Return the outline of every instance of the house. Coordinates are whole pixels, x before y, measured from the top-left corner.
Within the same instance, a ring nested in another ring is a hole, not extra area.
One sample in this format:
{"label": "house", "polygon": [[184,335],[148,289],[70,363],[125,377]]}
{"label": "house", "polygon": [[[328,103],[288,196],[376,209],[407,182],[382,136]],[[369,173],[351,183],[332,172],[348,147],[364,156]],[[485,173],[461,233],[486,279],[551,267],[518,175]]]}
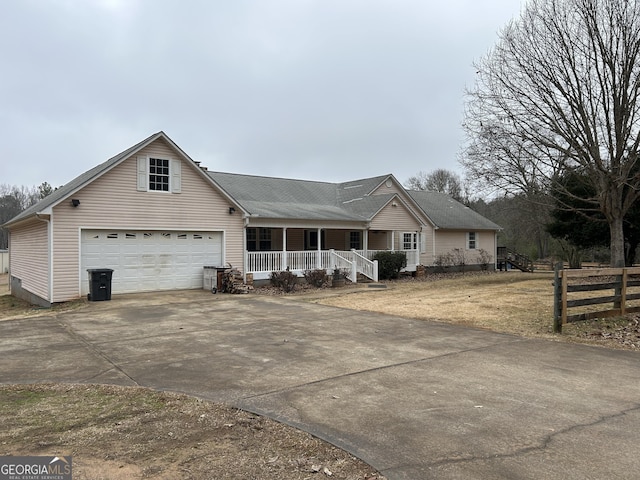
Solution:
{"label": "house", "polygon": [[377,250],[401,250],[407,253],[407,271],[414,271],[418,265],[433,265],[438,256],[456,249],[466,252],[469,264],[479,262],[474,254],[483,248],[495,258],[498,226],[447,196],[431,192],[407,192],[392,174],[342,183],[330,183],[211,172],[189,157],[163,132],[157,133],[84,173],[8,222],[10,241],[10,283],[12,294],[42,305],[71,300],[89,293],[88,268],[113,268],[112,293],[198,288],[203,287],[203,266],[232,265],[257,280],[267,278],[272,271],[289,269],[297,273],[313,268],[344,268],[353,280],[360,274],[377,280],[376,265],[370,258]]}

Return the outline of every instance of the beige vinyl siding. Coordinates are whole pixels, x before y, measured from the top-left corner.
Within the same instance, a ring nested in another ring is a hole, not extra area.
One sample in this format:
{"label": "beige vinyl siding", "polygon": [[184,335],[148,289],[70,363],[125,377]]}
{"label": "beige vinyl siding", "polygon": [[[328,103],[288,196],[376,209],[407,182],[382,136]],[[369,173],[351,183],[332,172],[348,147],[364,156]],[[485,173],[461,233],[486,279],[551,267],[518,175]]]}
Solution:
{"label": "beige vinyl siding", "polygon": [[433,250],[434,242],[435,229],[430,226],[426,226],[422,228],[421,236],[423,240],[421,242],[420,263],[423,265],[429,265],[433,264],[434,258]]}
{"label": "beige vinyl siding", "polygon": [[471,250],[467,249],[467,235],[468,231],[456,230],[438,230],[436,236],[436,245],[435,252],[436,256],[446,254],[451,252],[455,249],[459,249],[464,250],[469,264],[473,264],[478,263],[479,250],[483,249],[490,253],[492,257],[492,261],[495,261],[495,254],[496,250],[495,239],[495,231],[475,230],[476,234],[476,249]]}
{"label": "beige vinyl siding", "polygon": [[80,296],[80,282],[87,281],[86,272],[79,272],[80,250],[80,228],[119,229],[187,230],[200,231],[224,231],[223,261],[243,269],[243,217],[237,210],[233,215],[229,214],[229,203],[194,167],[190,162],[182,161],[181,176],[181,193],[173,193],[153,191],[143,192],[137,190],[137,155],[147,155],[177,160],[181,158],[162,140],[157,140],[71,196],[81,201],[76,209],[71,204],[71,199],[65,201],[53,208],[53,224],[54,252],[53,265],[55,282],[53,296],[53,302],[65,301]]}
{"label": "beige vinyl siding", "polygon": [[21,280],[22,288],[50,302],[49,293],[49,281],[48,226],[46,221],[35,219],[21,226],[12,227],[10,234],[11,275]]}
{"label": "beige vinyl siding", "polygon": [[399,201],[394,201],[397,206],[393,207],[393,202],[386,205],[372,220],[370,228],[373,230],[390,230],[413,231],[419,231],[421,226],[419,222],[411,212],[407,209],[403,203]]}
{"label": "beige vinyl siding", "polygon": [[380,185],[373,191],[372,190],[371,195],[389,194],[394,193],[401,195],[406,195],[406,193],[402,187],[398,185],[393,181],[391,181],[391,186],[387,186],[386,182],[384,182]]}

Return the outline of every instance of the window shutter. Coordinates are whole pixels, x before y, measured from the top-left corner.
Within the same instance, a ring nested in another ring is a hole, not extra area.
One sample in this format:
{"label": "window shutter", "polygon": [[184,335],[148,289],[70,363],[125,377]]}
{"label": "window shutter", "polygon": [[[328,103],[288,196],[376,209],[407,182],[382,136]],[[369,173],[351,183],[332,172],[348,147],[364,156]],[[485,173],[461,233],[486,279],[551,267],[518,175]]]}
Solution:
{"label": "window shutter", "polygon": [[421,232],[423,233],[420,233],[420,251],[422,252],[426,252],[427,250],[427,236],[425,232]]}
{"label": "window shutter", "polygon": [[181,161],[172,159],[171,162],[171,193],[181,193]]}
{"label": "window shutter", "polygon": [[144,156],[138,156],[137,159],[137,191],[148,191],[148,177],[147,158]]}

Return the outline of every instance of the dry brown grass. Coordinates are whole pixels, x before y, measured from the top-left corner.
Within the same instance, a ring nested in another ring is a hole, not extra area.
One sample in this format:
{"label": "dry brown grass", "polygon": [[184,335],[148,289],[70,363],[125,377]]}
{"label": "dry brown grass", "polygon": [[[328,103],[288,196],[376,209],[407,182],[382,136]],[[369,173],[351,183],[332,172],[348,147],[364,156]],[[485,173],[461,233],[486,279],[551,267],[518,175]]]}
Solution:
{"label": "dry brown grass", "polygon": [[178,394],[156,392],[142,388],[89,385],[0,385],[0,415],[3,425],[0,435],[0,455],[73,455],[73,478],[79,480],[111,479],[115,480],[148,479],[166,480],[179,478],[200,479],[294,479],[325,478],[330,472],[332,478],[348,480],[385,480],[375,470],[347,453],[306,433],[257,415]]}
{"label": "dry brown grass", "polygon": [[553,316],[553,276],[549,273],[497,273],[459,275],[450,277],[437,277],[420,281],[388,282],[388,289],[355,292],[342,296],[319,299],[318,303],[346,308],[384,313],[412,318],[435,320],[523,335],[551,333]]}
{"label": "dry brown grass", "polygon": [[628,335],[620,335],[635,321],[635,317],[602,319],[564,325],[562,334],[553,334],[553,309],[554,297],[552,272],[525,273],[517,272],[490,272],[432,276],[416,280],[387,282],[388,289],[355,290],[347,291],[343,294],[310,299],[314,302],[344,308],[383,313],[411,318],[440,321],[529,337],[541,337],[552,340],[585,343],[613,348],[640,349],[640,337],[635,341],[631,341]]}

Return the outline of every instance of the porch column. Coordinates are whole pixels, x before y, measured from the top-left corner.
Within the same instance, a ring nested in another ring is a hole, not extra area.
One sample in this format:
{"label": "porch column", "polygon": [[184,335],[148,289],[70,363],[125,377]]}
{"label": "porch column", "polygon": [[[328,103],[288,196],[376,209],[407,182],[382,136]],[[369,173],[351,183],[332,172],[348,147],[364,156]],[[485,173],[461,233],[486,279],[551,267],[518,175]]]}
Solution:
{"label": "porch column", "polygon": [[391,233],[391,251],[394,251],[395,249],[395,231],[392,230]]}
{"label": "porch column", "polygon": [[369,231],[365,229],[365,230],[362,231],[363,240],[362,245],[364,256],[367,256],[366,252],[368,251],[368,233]]}
{"label": "porch column", "polygon": [[317,228],[317,253],[316,268],[321,270],[322,266],[322,255],[321,251],[322,249],[322,245],[321,228]]}
{"label": "porch column", "polygon": [[287,258],[287,229],[285,226],[283,229],[282,247],[283,245],[282,260],[282,269],[283,271],[287,269],[288,265]]}

